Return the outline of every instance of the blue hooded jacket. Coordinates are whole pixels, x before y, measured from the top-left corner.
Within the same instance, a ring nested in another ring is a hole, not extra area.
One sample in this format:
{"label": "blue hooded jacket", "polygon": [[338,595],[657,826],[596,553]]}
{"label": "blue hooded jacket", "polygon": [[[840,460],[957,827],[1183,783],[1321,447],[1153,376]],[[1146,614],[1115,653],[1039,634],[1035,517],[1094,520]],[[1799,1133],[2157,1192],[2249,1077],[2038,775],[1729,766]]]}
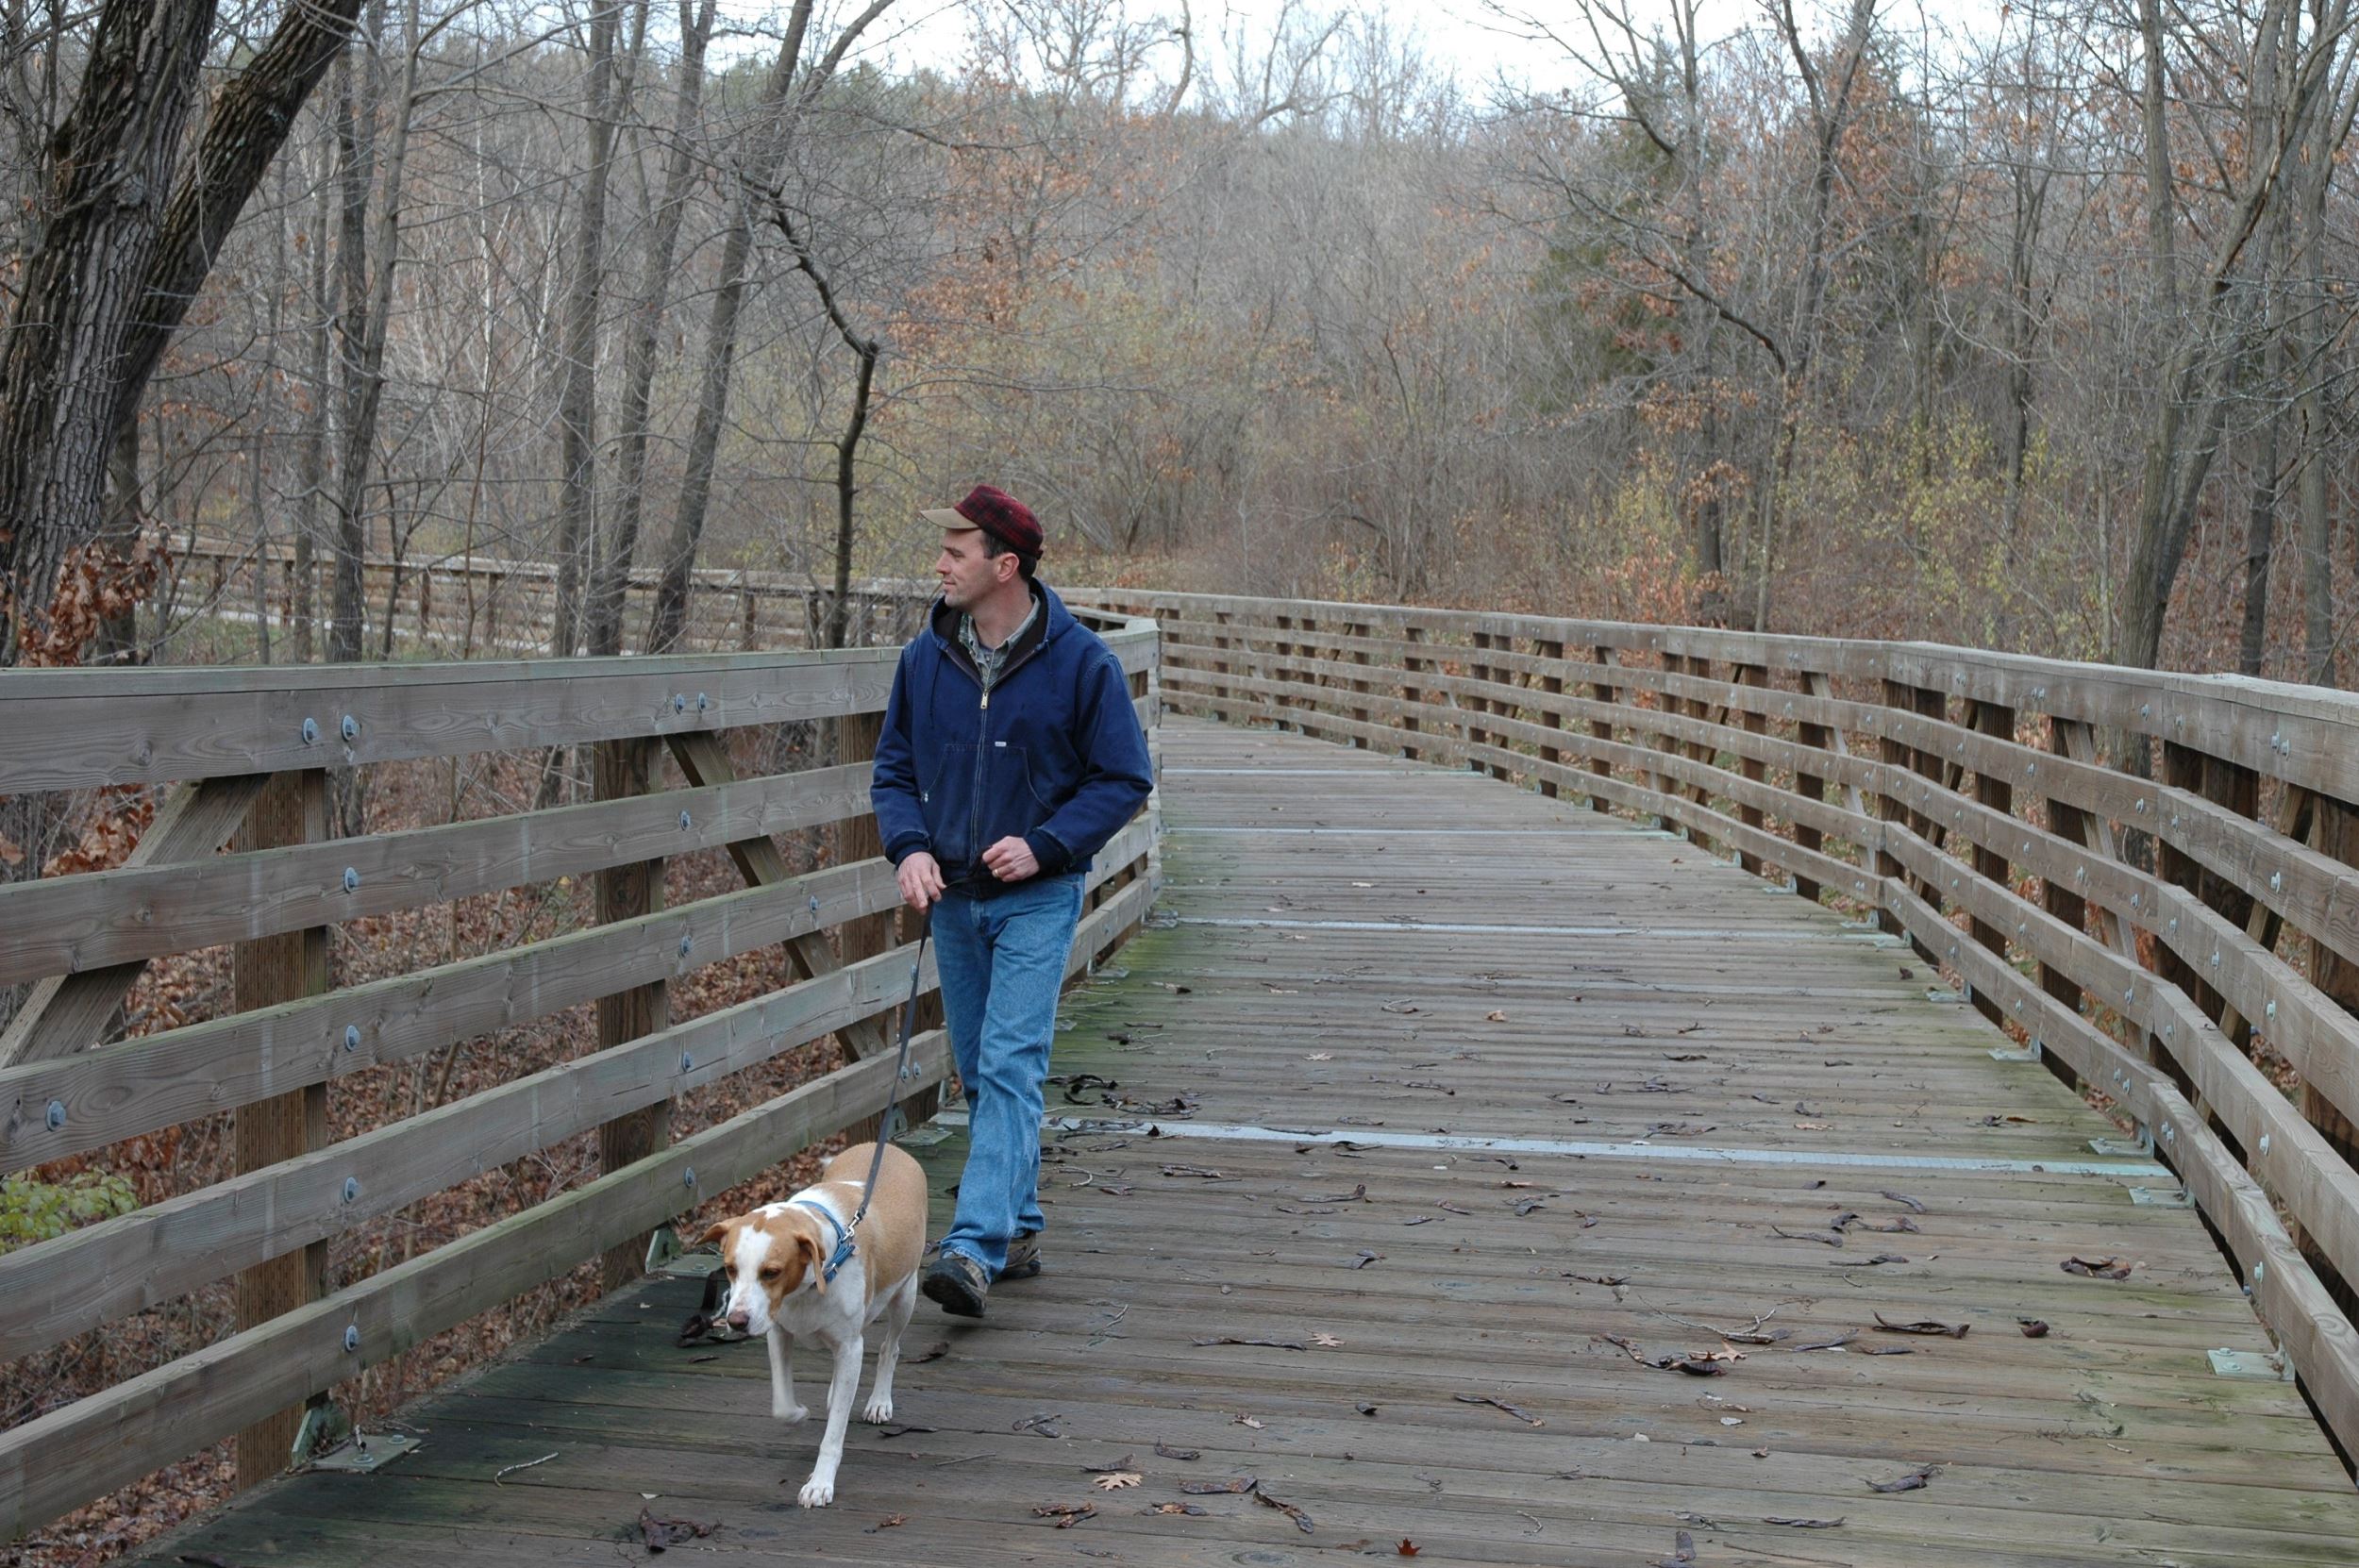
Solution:
{"label": "blue hooded jacket", "polygon": [[912,852],[929,851],[948,880],[981,897],[1008,889],[980,862],[983,852],[1005,837],[1022,837],[1046,875],[1088,870],[1091,857],[1134,815],[1152,789],[1151,763],[1127,679],[1115,655],[1043,584],[1032,583],[1042,611],[1012,645],[986,700],[979,671],[958,641],[958,612],[937,598],[927,626],[902,652],[874,759],[871,796],[885,853],[896,867]]}

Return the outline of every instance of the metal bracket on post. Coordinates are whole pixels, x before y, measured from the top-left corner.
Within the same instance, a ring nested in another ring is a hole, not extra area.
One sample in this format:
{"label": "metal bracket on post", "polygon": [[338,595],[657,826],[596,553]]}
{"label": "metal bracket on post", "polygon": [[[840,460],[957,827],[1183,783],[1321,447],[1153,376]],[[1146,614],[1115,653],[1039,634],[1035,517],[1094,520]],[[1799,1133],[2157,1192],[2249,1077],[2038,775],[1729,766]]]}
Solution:
{"label": "metal bracket on post", "polygon": [[2105,1137],[2089,1140],[2089,1147],[2098,1155],[2120,1158],[2152,1158],[2154,1146],[2151,1129],[2141,1124],[2134,1141]]}
{"label": "metal bracket on post", "polygon": [[2243,1351],[2214,1347],[2206,1353],[2213,1372],[2217,1376],[2291,1381],[2295,1376],[2290,1363],[2282,1351]]}
{"label": "metal bracket on post", "polygon": [[2038,1039],[2033,1038],[2022,1048],[1993,1048],[1987,1053],[1991,1059],[2001,1061],[2037,1062],[2041,1059],[2043,1048]]}
{"label": "metal bracket on post", "polygon": [[2133,1205],[2191,1209],[2195,1205],[2192,1195],[2183,1189],[2132,1187],[2129,1191]]}
{"label": "metal bracket on post", "polygon": [[650,1274],[663,1272],[668,1264],[682,1255],[683,1251],[678,1235],[673,1225],[667,1223],[659,1226],[650,1233],[644,1264],[644,1272]]}
{"label": "metal bracket on post", "polygon": [[339,1407],[325,1398],[308,1409],[290,1455],[291,1468],[369,1474],[420,1446],[419,1439],[396,1432],[364,1433],[356,1428]]}

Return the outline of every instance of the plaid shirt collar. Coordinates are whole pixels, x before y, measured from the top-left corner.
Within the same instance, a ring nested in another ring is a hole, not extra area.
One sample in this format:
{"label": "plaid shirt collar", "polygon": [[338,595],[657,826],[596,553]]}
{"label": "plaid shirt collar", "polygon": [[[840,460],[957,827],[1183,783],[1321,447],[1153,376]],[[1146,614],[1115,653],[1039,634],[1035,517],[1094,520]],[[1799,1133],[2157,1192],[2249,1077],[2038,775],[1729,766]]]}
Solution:
{"label": "plaid shirt collar", "polygon": [[987,693],[995,682],[1009,650],[1017,644],[1040,615],[1041,600],[1035,595],[1026,617],[1010,636],[996,648],[987,648],[980,643],[971,613],[961,612],[958,630],[961,645],[974,662],[980,676],[983,689]]}

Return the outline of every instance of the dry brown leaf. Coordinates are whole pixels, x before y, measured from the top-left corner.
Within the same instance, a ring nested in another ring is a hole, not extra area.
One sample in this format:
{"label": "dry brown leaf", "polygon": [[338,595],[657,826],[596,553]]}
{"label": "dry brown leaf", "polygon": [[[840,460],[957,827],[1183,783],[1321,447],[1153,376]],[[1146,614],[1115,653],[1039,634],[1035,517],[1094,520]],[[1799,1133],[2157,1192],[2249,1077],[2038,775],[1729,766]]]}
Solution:
{"label": "dry brown leaf", "polygon": [[1486,1014],[1486,1021],[1497,1023],[1504,1023],[1509,1021],[1508,1016],[1503,1010],[1495,1010]]}

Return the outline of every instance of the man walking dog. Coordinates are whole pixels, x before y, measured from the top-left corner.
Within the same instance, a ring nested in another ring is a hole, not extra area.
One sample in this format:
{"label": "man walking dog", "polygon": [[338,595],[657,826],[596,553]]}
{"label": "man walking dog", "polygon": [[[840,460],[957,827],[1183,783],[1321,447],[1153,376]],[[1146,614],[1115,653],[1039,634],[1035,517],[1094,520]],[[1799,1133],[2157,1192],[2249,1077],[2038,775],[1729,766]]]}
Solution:
{"label": "man walking dog", "polygon": [[1057,1002],[1092,856],[1134,815],[1152,789],[1149,757],[1126,676],[1113,654],[1034,577],[1045,536],[1029,509],[995,487],[979,486],[954,507],[920,513],[944,530],[935,570],[942,587],[925,629],[903,649],[875,756],[871,796],[884,848],[910,908],[933,910],[932,934],[955,1062],[969,1103],[970,1151],[958,1192],[955,1219],[920,1287],[954,1316],[980,1317],[991,1283],[1039,1273],[1038,1138]]}

